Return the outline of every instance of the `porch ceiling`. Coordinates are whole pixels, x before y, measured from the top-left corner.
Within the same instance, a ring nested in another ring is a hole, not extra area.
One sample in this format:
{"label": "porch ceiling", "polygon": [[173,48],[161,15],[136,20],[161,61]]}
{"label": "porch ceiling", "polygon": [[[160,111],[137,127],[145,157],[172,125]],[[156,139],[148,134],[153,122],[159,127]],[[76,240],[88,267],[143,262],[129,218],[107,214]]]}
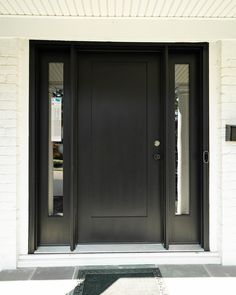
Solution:
{"label": "porch ceiling", "polygon": [[0,15],[45,16],[65,16],[88,17],[155,17],[160,18],[164,17],[171,18],[171,17],[178,18],[236,18],[236,0],[0,0]]}

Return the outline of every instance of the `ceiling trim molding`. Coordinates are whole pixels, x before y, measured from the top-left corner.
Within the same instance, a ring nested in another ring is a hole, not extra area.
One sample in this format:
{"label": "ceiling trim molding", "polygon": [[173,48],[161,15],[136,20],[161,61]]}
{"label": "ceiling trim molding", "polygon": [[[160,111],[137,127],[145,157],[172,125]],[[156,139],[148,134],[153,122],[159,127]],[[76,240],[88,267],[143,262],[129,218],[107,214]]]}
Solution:
{"label": "ceiling trim molding", "polygon": [[30,39],[47,40],[63,40],[86,41],[103,41],[126,42],[207,42],[213,40],[215,41],[225,39],[236,39],[236,20],[189,20],[183,19],[179,20],[175,19],[145,19],[103,18],[69,18],[65,19],[60,18],[38,17],[0,17],[0,37],[14,37]]}

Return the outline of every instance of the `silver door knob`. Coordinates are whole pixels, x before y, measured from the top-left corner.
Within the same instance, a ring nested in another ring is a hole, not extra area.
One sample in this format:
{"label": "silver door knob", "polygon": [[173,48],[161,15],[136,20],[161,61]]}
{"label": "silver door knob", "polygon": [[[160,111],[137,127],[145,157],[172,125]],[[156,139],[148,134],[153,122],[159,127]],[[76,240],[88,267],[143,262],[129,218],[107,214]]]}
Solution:
{"label": "silver door knob", "polygon": [[155,140],[154,143],[155,148],[156,147],[160,146],[160,141],[159,140]]}

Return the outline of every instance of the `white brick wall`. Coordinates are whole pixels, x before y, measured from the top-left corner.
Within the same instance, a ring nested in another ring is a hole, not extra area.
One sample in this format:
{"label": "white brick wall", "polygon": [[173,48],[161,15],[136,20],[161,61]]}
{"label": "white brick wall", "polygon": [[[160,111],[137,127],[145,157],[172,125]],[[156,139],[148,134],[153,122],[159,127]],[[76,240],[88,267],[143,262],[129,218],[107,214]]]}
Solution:
{"label": "white brick wall", "polygon": [[222,41],[221,54],[221,144],[221,152],[222,156],[221,159],[222,163],[221,170],[221,176],[222,222],[222,262],[225,264],[232,264],[236,265],[236,142],[225,142],[225,124],[231,124],[236,125],[236,40],[231,41]]}
{"label": "white brick wall", "polygon": [[18,43],[17,39],[0,39],[0,268],[14,268],[16,265],[16,192],[17,150],[17,133],[16,129],[17,125],[17,112],[18,90]]}
{"label": "white brick wall", "polygon": [[[0,268],[15,268],[18,254],[27,254],[28,232],[28,80],[28,60],[29,56],[28,45],[28,40],[12,39],[0,39]],[[225,142],[225,124],[236,124],[236,41],[211,42],[210,49],[210,151],[211,155],[210,174],[210,238],[212,251],[220,251],[222,255],[222,263],[227,264],[236,264],[236,143]]]}

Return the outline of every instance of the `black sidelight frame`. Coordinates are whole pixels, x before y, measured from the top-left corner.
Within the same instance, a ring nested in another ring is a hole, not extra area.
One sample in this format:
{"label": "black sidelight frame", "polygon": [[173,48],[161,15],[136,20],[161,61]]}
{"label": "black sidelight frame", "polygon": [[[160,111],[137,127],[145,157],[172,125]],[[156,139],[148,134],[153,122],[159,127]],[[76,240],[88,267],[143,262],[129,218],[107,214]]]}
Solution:
{"label": "black sidelight frame", "polygon": [[[40,160],[38,156],[39,152],[39,123],[38,117],[39,81],[39,59],[40,53],[44,51],[59,50],[66,51],[69,57],[68,61],[70,68],[68,75],[71,77],[69,85],[70,101],[70,116],[69,120],[71,125],[77,120],[76,116],[77,102],[77,57],[77,53],[81,51],[128,52],[156,52],[161,53],[162,59],[161,65],[162,73],[161,89],[163,106],[163,115],[162,122],[164,122],[163,135],[165,146],[164,155],[168,155],[173,145],[173,140],[168,136],[168,132],[172,127],[172,113],[169,111],[171,107],[171,99],[169,93],[170,74],[169,71],[169,54],[174,51],[179,52],[193,52],[198,54],[200,63],[199,68],[199,81],[202,109],[201,128],[202,132],[201,153],[209,152],[209,74],[209,54],[208,43],[122,43],[100,42],[86,42],[44,41],[39,41],[31,40],[30,47],[29,114],[29,229],[28,252],[33,254],[38,245],[39,203],[39,191],[40,177],[38,169]],[[69,187],[67,192],[70,199],[69,234],[70,249],[74,251],[77,239],[77,208],[77,161],[76,157],[77,135],[75,128],[70,132],[70,156],[68,169],[70,177]],[[201,192],[200,209],[201,231],[200,242],[205,251],[209,251],[209,163],[202,161],[201,170]],[[162,199],[164,212],[164,239],[163,243],[165,248],[169,250],[171,221],[170,212],[170,202],[173,198],[173,192],[170,185],[173,181],[171,174],[173,158],[165,156],[162,162],[163,174],[163,195]]]}

